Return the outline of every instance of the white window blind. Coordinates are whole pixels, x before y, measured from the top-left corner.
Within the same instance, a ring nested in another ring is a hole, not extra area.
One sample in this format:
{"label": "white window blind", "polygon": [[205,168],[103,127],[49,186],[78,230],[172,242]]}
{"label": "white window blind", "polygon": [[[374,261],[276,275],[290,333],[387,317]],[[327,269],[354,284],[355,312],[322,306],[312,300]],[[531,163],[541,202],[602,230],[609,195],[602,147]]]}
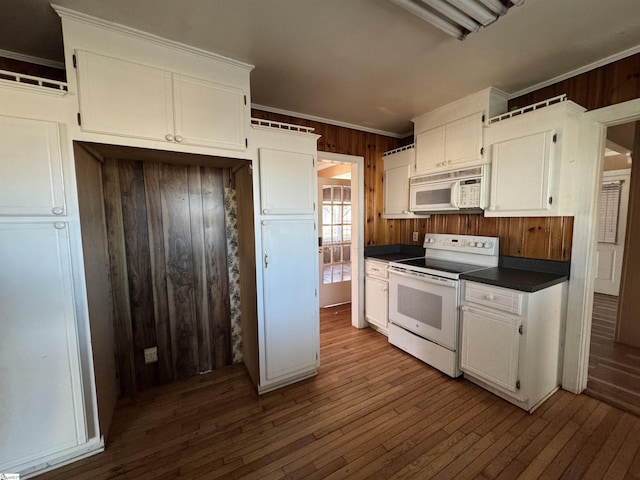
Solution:
{"label": "white window blind", "polygon": [[598,241],[600,243],[616,244],[618,240],[617,238],[619,217],[620,201],[622,187],[623,181],[611,181],[602,183],[599,201],[599,210]]}

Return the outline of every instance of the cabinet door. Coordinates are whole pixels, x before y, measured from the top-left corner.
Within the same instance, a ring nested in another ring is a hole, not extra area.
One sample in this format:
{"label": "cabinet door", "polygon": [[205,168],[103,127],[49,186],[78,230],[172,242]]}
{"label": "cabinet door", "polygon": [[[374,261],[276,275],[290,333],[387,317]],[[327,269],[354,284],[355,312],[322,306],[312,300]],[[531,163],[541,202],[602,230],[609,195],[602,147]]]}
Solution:
{"label": "cabinet door", "polygon": [[194,145],[239,150],[246,150],[246,135],[245,130],[246,120],[245,111],[246,99],[245,92],[240,89],[185,76],[173,74],[175,135],[176,142]]}
{"label": "cabinet door", "polygon": [[0,407],[3,439],[0,443],[0,472],[14,471],[14,466],[32,461],[77,445],[86,441],[86,436],[79,362],[74,301],[72,290],[72,274],[67,222],[54,223],[0,223],[0,361]]}
{"label": "cabinet door", "polygon": [[521,215],[530,215],[534,214],[547,215],[549,210],[552,206],[553,200],[551,190],[553,165],[552,150],[554,132],[547,131],[494,144],[492,158],[490,212],[502,212]]}
{"label": "cabinet door", "polygon": [[481,158],[482,138],[482,113],[477,113],[452,122],[445,125],[445,153],[444,161],[447,165],[451,165],[473,161]]}
{"label": "cabinet door", "polygon": [[290,214],[307,215],[312,215],[315,211],[316,185],[315,162],[313,155],[294,152],[267,149],[261,148],[259,153],[260,167],[260,180],[261,214],[266,215]]}
{"label": "cabinet door", "polygon": [[424,173],[444,165],[445,126],[443,126],[418,134],[416,138],[416,173]]}
{"label": "cabinet door", "polygon": [[365,315],[368,322],[385,329],[387,328],[388,320],[388,282],[368,276],[365,279]]}
{"label": "cabinet door", "polygon": [[58,125],[51,122],[0,116],[0,215],[62,215],[66,213],[62,164]]}
{"label": "cabinet door", "polygon": [[384,213],[385,217],[403,215],[408,215],[412,212],[409,211],[409,181],[411,169],[410,165],[406,165],[392,168],[385,169],[384,174]]}
{"label": "cabinet door", "polygon": [[278,220],[262,222],[264,296],[264,343],[265,374],[267,381],[272,381],[315,368],[318,358],[319,340],[319,310],[317,294],[318,283],[317,264],[317,234],[314,221],[310,219],[301,220]]}
{"label": "cabinet door", "polygon": [[174,134],[171,73],[160,69],[77,50],[78,88],[81,118],[81,129],[86,132],[103,133],[145,139],[163,141],[173,141]]}
{"label": "cabinet door", "polygon": [[462,306],[461,370],[506,392],[513,393],[517,392],[518,369],[520,345],[519,319],[465,306]]}

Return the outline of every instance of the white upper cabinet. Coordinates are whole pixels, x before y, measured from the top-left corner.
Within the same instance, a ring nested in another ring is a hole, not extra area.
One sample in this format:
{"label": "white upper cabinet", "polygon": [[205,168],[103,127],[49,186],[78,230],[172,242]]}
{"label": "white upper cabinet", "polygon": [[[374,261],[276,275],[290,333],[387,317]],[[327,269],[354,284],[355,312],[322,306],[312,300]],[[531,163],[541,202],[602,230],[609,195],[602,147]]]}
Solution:
{"label": "white upper cabinet", "polygon": [[440,169],[447,169],[462,164],[471,165],[482,161],[482,146],[483,112],[473,114],[427,131],[417,135],[416,173],[420,174]]}
{"label": "white upper cabinet", "polygon": [[491,160],[491,188],[489,209],[485,210],[485,216],[570,216],[574,214],[576,166],[580,123],[583,108],[570,101],[563,101],[526,112],[506,114],[486,128],[485,137]]}
{"label": "white upper cabinet", "polygon": [[506,111],[507,103],[506,94],[494,88],[489,88],[441,107],[412,120],[415,125],[416,155],[415,174],[421,174],[466,166],[471,166],[486,163],[483,147],[483,131],[486,118]]}
{"label": "white upper cabinet", "polygon": [[5,116],[0,116],[0,215],[31,216],[66,215],[66,210],[58,123]]}
{"label": "white upper cabinet", "polygon": [[260,166],[260,198],[262,215],[312,215],[315,211],[315,197],[316,187],[315,160],[313,155],[308,153],[293,152],[261,148],[259,152]]}
{"label": "white upper cabinet", "polygon": [[409,209],[409,185],[410,177],[414,175],[415,155],[415,149],[413,144],[384,153],[383,157],[384,165],[384,176],[383,180],[384,192],[384,209],[383,214],[384,218],[412,218],[416,216]]}
{"label": "white upper cabinet", "polygon": [[555,144],[556,134],[552,130],[493,144],[492,157],[491,194],[489,210],[494,213],[518,211],[520,215],[530,212],[534,214],[543,214],[551,209],[553,205],[553,194],[551,190],[555,166]]}
{"label": "white upper cabinet", "polygon": [[106,134],[180,144],[238,150],[246,150],[246,93],[240,88],[195,78],[132,62],[78,50],[76,54],[77,62],[81,129],[85,132]]}

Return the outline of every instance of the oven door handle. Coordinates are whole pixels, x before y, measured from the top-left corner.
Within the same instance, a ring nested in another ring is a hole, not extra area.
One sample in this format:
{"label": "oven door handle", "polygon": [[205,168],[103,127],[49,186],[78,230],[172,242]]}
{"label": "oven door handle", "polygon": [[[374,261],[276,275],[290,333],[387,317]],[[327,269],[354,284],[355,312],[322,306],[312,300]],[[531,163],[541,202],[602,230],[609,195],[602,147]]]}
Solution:
{"label": "oven door handle", "polygon": [[414,279],[425,282],[445,287],[449,287],[454,288],[457,286],[457,282],[449,279],[444,279],[426,274],[417,272],[408,272],[398,269],[395,267],[388,267],[388,273],[391,274]]}

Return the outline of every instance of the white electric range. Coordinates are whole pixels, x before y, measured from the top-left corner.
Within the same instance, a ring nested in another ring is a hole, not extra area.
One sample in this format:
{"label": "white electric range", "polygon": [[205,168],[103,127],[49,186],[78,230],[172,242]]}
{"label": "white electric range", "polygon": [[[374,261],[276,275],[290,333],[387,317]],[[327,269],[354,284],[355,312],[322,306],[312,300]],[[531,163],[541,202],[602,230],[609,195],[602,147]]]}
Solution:
{"label": "white electric range", "polygon": [[388,338],[389,342],[452,377],[461,375],[458,363],[460,290],[459,279],[461,274],[497,266],[499,255],[499,239],[495,237],[441,234],[426,234],[424,240],[425,256],[389,263],[389,322]]}

